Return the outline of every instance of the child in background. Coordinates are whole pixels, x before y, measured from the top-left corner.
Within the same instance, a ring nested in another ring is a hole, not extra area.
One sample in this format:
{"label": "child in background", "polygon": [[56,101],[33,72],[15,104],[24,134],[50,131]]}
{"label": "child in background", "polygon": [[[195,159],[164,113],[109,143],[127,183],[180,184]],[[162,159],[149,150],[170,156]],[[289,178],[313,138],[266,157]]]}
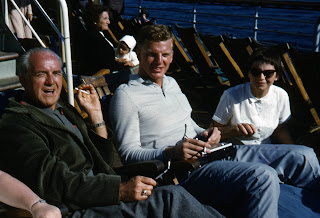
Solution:
{"label": "child in background", "polygon": [[136,41],[134,37],[129,35],[126,35],[120,39],[119,42],[119,43],[115,52],[115,59],[117,62],[125,64],[123,66],[134,67],[140,64],[136,54],[133,50],[136,44]]}

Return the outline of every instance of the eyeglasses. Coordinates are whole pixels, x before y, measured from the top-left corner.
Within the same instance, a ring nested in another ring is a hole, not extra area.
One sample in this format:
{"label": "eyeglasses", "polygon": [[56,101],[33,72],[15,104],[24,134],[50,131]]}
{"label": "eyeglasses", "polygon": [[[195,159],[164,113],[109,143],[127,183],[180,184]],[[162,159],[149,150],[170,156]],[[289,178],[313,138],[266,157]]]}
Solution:
{"label": "eyeglasses", "polygon": [[250,73],[251,73],[252,76],[257,77],[261,75],[261,73],[264,74],[265,77],[268,78],[272,77],[276,71],[277,70],[265,70],[263,71],[259,69],[251,69]]}

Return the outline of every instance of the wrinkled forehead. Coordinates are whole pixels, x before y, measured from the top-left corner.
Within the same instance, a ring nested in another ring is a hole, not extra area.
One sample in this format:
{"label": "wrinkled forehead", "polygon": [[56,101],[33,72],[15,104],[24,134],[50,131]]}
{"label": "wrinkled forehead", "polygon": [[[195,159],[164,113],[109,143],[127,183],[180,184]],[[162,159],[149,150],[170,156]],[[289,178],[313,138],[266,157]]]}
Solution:
{"label": "wrinkled forehead", "polygon": [[44,51],[39,51],[41,52],[36,52],[31,54],[29,58],[29,61],[31,69],[29,70],[33,71],[39,68],[42,69],[51,68],[53,67],[57,69],[55,70],[60,69],[61,71],[61,63],[59,58],[54,54],[50,52]]}

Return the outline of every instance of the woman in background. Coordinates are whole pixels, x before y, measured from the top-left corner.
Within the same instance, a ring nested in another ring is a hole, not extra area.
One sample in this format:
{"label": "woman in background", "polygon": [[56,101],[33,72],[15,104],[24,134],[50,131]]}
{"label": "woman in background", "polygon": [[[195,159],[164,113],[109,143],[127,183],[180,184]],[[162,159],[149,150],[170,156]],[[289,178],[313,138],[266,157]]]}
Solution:
{"label": "woman in background", "polygon": [[89,4],[87,7],[87,11],[86,15],[87,22],[86,20],[87,29],[85,39],[83,43],[84,47],[84,58],[82,62],[84,65],[84,72],[80,74],[92,75],[103,69],[108,69],[112,72],[113,71],[118,71],[124,68],[123,64],[120,64],[115,61],[115,47],[112,43],[105,35],[104,31],[108,30],[108,26],[110,23],[109,10],[106,6],[102,5]]}

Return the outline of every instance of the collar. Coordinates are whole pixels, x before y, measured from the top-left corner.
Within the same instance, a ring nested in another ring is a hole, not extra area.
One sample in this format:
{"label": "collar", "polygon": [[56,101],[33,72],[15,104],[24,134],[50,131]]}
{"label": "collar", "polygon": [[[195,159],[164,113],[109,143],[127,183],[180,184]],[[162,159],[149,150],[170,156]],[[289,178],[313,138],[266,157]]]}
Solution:
{"label": "collar", "polygon": [[[145,85],[149,85],[153,84],[158,86],[159,85],[154,82],[148,79],[143,79],[140,75],[136,74],[132,74],[130,75],[129,76],[129,82],[127,82],[131,85],[138,85],[142,84]],[[163,79],[162,89],[167,86],[168,82],[169,82],[167,76],[165,75],[164,74]]]}
{"label": "collar", "polygon": [[271,85],[267,94],[267,95],[261,98],[258,98],[253,95],[251,91],[250,82],[249,82],[245,84],[246,86],[246,93],[248,97],[249,95],[248,99],[250,103],[252,103],[263,102],[268,101],[269,98],[271,94],[270,95],[271,91],[272,93],[273,85]]}
{"label": "collar", "polygon": [[109,41],[102,31],[99,31],[99,32],[110,45],[113,49],[114,47],[114,45],[110,42],[112,41]]}

